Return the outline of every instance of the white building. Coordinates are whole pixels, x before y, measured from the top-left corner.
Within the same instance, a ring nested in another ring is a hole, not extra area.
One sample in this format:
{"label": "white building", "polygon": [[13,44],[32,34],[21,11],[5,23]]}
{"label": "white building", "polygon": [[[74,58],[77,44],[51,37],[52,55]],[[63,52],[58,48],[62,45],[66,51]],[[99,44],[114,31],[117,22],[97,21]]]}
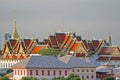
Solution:
{"label": "white building", "polygon": [[[83,78],[87,80],[95,80],[96,78],[96,70],[95,66],[92,65],[76,57],[69,55],[62,57],[58,59],[51,56],[31,56],[31,57],[20,62],[12,66],[13,70],[13,79],[19,80],[24,76],[32,77],[41,78],[45,77],[46,78],[49,80],[50,80],[55,77],[59,77],[61,76],[68,77],[68,75],[73,74],[79,75],[81,79]],[[63,61],[68,57],[67,62],[65,62]],[[65,59],[63,60],[60,59]]]}

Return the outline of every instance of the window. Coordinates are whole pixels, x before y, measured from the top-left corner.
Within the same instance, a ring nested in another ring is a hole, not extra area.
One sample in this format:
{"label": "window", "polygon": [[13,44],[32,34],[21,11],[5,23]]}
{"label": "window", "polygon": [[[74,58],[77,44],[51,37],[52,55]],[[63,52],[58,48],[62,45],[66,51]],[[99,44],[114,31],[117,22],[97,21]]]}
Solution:
{"label": "window", "polygon": [[93,69],[91,69],[91,72],[93,72]]}
{"label": "window", "polygon": [[88,72],[89,72],[88,68],[87,71]]}
{"label": "window", "polygon": [[83,72],[84,72],[83,68],[82,71]]}
{"label": "window", "polygon": [[42,70],[42,75],[44,75],[44,70]]}
{"label": "window", "polygon": [[48,75],[50,75],[50,70],[48,70]]}
{"label": "window", "polygon": [[74,68],[72,71],[73,72],[75,72]]}
{"label": "window", "polygon": [[79,72],[79,69],[76,71]]}
{"label": "window", "polygon": [[25,69],[24,71],[24,76],[25,74]]}
{"label": "window", "polygon": [[65,70],[65,76],[67,76],[67,70]]}
{"label": "window", "polygon": [[22,69],[21,71],[21,76],[22,74]]}
{"label": "window", "polygon": [[84,76],[82,76],[82,79],[84,79]]}
{"label": "window", "polygon": [[61,70],[59,70],[59,75],[61,75]]}
{"label": "window", "polygon": [[18,71],[18,76],[19,74],[19,69]]}
{"label": "window", "polygon": [[89,76],[87,74],[87,79],[89,79]]}
{"label": "window", "polygon": [[14,72],[16,76],[16,69]]}
{"label": "window", "polygon": [[56,74],[55,69],[53,72],[54,77]]}
{"label": "window", "polygon": [[38,75],[38,70],[36,70],[36,75]]}
{"label": "window", "polygon": [[30,70],[30,75],[32,75],[32,70]]}
{"label": "window", "polygon": [[91,79],[93,79],[93,75],[92,74]]}

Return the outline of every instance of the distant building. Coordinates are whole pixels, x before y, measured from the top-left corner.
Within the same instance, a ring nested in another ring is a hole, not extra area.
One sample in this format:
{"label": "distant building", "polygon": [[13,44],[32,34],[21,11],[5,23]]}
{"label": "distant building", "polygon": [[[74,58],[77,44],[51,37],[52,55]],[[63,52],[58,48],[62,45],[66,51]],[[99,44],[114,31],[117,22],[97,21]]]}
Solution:
{"label": "distant building", "polygon": [[0,37],[0,51],[2,48],[3,44],[5,40],[8,40],[12,38],[12,35],[9,33],[4,33],[6,34],[1,34]]}
{"label": "distant building", "polygon": [[66,55],[68,56],[65,56],[61,58],[57,59],[51,56],[31,56],[31,57],[20,62],[12,66],[13,70],[13,77],[12,79],[20,80],[23,76],[34,77],[39,78],[37,79],[44,78],[48,78],[46,79],[51,80],[51,78],[58,77],[60,77],[65,76],[63,77],[68,77],[68,75],[73,74],[80,75],[78,76],[82,79],[83,78],[86,80],[95,80],[96,78],[96,70],[95,66],[88,63],[78,58],[71,55]]}

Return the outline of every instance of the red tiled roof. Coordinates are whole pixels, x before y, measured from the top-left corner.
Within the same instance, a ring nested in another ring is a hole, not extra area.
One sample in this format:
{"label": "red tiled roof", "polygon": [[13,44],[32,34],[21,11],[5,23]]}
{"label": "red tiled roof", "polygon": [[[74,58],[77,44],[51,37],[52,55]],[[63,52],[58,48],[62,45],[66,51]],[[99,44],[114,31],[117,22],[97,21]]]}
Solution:
{"label": "red tiled roof", "polygon": [[30,39],[24,39],[25,46],[28,47],[30,44],[32,40]]}
{"label": "red tiled roof", "polygon": [[17,40],[11,39],[9,40],[12,47],[14,47],[17,42]]}
{"label": "red tiled roof", "polygon": [[48,44],[51,48],[52,46],[50,42],[50,40],[46,39],[44,39],[45,44]]}
{"label": "red tiled roof", "polygon": [[100,41],[98,40],[92,40],[94,47],[94,48],[98,48],[98,47],[100,43]]}
{"label": "red tiled roof", "polygon": [[97,54],[100,54],[107,55],[105,54],[109,55],[113,53],[116,48],[117,47],[103,47],[99,53]]}
{"label": "red tiled roof", "polygon": [[93,47],[92,43],[88,43],[88,48],[93,51],[94,51],[94,45]]}
{"label": "red tiled roof", "polygon": [[108,61],[110,57],[106,56],[101,56],[96,60],[105,60],[106,61],[107,60]]}
{"label": "red tiled roof", "polygon": [[81,39],[82,41],[81,36],[76,36],[77,41],[81,41]]}
{"label": "red tiled roof", "polygon": [[83,43],[86,48],[88,49],[86,40],[82,40]]}
{"label": "red tiled roof", "polygon": [[117,57],[111,57],[111,60],[120,60],[120,56],[115,56]]}
{"label": "red tiled roof", "polygon": [[57,45],[57,42],[55,36],[50,36],[50,38],[52,45]]}
{"label": "red tiled roof", "polygon": [[85,57],[85,53],[76,53],[76,57]]}
{"label": "red tiled roof", "polygon": [[57,39],[58,43],[63,43],[64,39],[65,39],[65,35],[67,34],[64,33],[57,33],[55,34]]}

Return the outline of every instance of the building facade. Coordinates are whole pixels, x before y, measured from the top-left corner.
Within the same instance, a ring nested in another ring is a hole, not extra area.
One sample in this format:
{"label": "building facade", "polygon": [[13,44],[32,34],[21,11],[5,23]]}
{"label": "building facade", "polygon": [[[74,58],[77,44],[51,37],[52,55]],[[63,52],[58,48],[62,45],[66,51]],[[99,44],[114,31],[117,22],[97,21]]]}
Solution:
{"label": "building facade", "polygon": [[[39,79],[42,78],[48,78],[46,79],[50,80],[55,77],[60,77],[65,76],[63,77],[68,77],[68,75],[73,74],[80,75],[78,76],[82,79],[83,78],[87,80],[95,80],[96,78],[96,70],[95,66],[92,65],[87,63],[88,62],[83,61],[82,63],[86,64],[84,65],[79,64],[79,66],[77,67],[75,67],[76,65],[76,63],[75,66],[74,65],[74,64],[70,66],[70,64],[67,64],[60,60],[50,56],[32,56],[28,59],[24,60],[23,61],[16,64],[12,66],[13,70],[13,79],[19,80],[24,76],[35,77]],[[74,57],[70,55],[68,55],[72,57],[71,58],[72,60],[76,61],[76,60],[81,62],[83,60],[81,60],[76,57],[72,58]],[[74,62],[75,64],[76,62]]]}

